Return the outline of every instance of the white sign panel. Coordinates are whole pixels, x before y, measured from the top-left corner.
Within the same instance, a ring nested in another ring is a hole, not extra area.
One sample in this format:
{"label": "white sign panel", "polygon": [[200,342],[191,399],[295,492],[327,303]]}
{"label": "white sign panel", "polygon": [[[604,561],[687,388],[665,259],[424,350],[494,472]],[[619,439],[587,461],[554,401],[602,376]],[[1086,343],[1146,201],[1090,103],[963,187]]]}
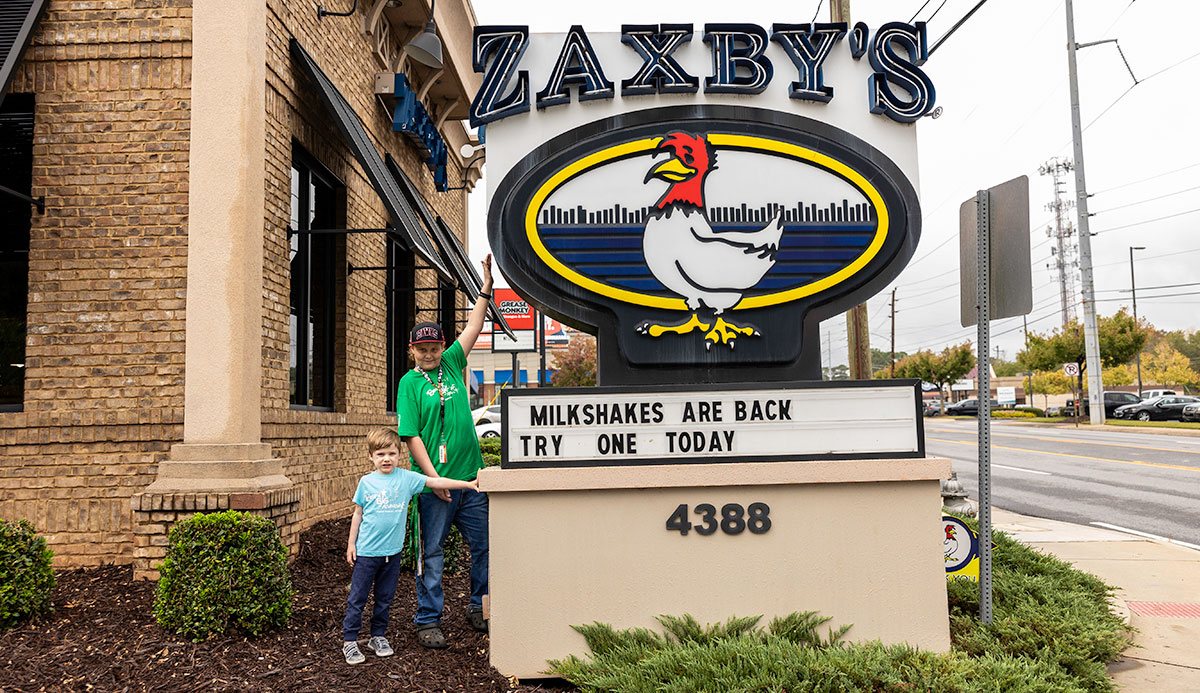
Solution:
{"label": "white sign panel", "polygon": [[1009,386],[1005,387],[997,387],[997,402],[1002,405],[1016,403],[1016,388],[1013,386]]}
{"label": "white sign panel", "polygon": [[914,380],[883,384],[867,381],[860,385],[829,386],[809,384],[688,388],[579,388],[545,394],[540,390],[504,391],[502,467],[557,467],[741,461],[923,457],[924,449],[919,386]]}
{"label": "white sign panel", "polygon": [[1078,364],[1072,362],[1070,363],[1064,363],[1063,368],[1064,374],[1070,377],[1077,377],[1080,372]]}
{"label": "white sign panel", "polygon": [[962,379],[952,384],[950,389],[953,391],[969,391],[974,389],[974,379],[967,378],[969,379]]}

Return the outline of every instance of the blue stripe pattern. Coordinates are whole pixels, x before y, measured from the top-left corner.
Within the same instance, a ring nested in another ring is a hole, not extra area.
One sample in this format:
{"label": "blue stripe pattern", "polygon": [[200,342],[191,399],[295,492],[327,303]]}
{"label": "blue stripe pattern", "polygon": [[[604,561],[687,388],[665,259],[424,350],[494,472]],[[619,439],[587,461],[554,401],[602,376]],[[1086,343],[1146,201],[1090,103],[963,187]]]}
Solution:
{"label": "blue stripe pattern", "polygon": [[[586,277],[614,286],[654,295],[676,296],[653,277],[643,258],[640,226],[570,226],[539,225],[538,230],[544,244],[557,259]],[[874,238],[875,223],[831,223],[785,224],[776,263],[747,296],[773,293],[805,285],[837,272],[862,254]],[[715,232],[758,230],[761,226],[737,224],[713,225]]]}

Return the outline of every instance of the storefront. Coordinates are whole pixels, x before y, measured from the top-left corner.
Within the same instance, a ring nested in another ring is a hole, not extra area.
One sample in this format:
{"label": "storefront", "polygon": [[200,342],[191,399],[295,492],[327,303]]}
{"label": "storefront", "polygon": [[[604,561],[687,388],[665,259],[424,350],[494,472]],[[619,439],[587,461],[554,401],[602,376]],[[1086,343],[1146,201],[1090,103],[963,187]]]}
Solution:
{"label": "storefront", "polygon": [[479,158],[460,155],[471,139],[462,119],[479,82],[469,59],[473,11],[465,0],[439,2],[433,19],[443,47],[441,68],[420,63],[403,49],[431,19],[424,2],[327,0],[325,8],[293,0],[166,0],[149,9],[131,0],[95,6],[56,0],[8,2],[0,21],[29,29],[0,55],[5,88],[0,109],[0,209],[4,364],[0,392],[0,518],[29,518],[48,538],[59,566],[131,562],[138,576],[153,577],[172,522],[199,509],[240,508],[273,517],[291,548],[299,531],[344,512],[365,465],[365,430],[393,422],[394,385],[407,365],[404,334],[416,320],[437,320],[454,335],[465,318],[471,282],[461,249],[466,237],[466,194],[478,177]]}

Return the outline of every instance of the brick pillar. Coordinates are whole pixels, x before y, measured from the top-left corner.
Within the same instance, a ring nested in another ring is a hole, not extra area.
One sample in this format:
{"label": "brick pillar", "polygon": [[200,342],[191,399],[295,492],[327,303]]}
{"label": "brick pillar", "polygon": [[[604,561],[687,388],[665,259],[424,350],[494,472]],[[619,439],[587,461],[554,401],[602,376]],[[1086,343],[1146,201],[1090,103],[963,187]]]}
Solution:
{"label": "brick pillar", "polygon": [[173,522],[195,512],[241,507],[274,518],[289,542],[300,495],[261,436],[262,380],[262,328],[266,131],[266,3],[241,0],[205,0],[193,6],[193,38],[183,443],[172,446],[169,459],[159,465],[156,481],[132,500],[135,538],[134,559],[135,578],[157,578],[156,564],[165,551],[166,533]]}

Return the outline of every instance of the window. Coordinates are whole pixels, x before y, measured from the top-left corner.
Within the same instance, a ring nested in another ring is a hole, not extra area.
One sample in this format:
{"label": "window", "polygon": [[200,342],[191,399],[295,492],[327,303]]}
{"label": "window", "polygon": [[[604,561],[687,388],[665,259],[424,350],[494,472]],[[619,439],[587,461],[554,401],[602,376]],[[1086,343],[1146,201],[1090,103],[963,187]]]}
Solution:
{"label": "window", "polygon": [[386,238],[387,250],[387,279],[385,288],[387,309],[386,330],[387,369],[385,391],[385,411],[395,412],[397,388],[399,380],[410,367],[408,348],[408,331],[414,324],[414,298],[415,266],[413,253],[399,240],[389,234]]}
{"label": "window", "polygon": [[438,299],[437,320],[441,326],[447,339],[447,344],[457,338],[459,331],[457,322],[456,305],[456,289],[451,285],[439,279],[437,299]]}
{"label": "window", "polygon": [[344,279],[344,262],[339,259],[344,252],[344,243],[337,234],[304,233],[312,229],[337,229],[341,217],[339,201],[344,199],[341,183],[298,147],[294,152],[291,173],[291,230],[300,232],[289,234],[291,280],[290,307],[290,402],[293,407],[332,410],[334,406],[335,364],[339,285]]}
{"label": "window", "polygon": [[[33,206],[25,199],[0,191],[0,306],[0,411],[21,411],[23,406],[26,330],[27,320],[30,235]],[[0,108],[0,185],[20,195],[30,195],[32,184],[33,120],[34,99],[32,94],[8,94]]]}

